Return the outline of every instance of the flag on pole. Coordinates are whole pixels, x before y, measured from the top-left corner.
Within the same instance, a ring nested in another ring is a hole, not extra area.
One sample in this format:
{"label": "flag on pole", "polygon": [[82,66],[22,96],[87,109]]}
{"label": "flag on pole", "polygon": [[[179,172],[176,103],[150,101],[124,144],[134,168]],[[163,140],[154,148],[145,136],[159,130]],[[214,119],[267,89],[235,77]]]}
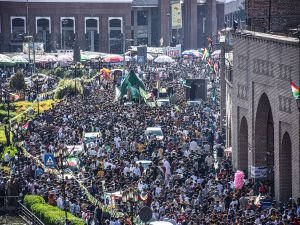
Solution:
{"label": "flag on pole", "polygon": [[207,60],[205,59],[209,57],[209,50],[208,52],[207,48],[205,48],[202,55],[202,60]]}
{"label": "flag on pole", "polygon": [[28,130],[29,125],[29,121],[25,123],[22,127],[23,128],[21,129]]}
{"label": "flag on pole", "polygon": [[299,95],[300,91],[300,87],[297,86],[295,82],[291,81],[290,83],[293,95],[296,99],[300,98],[300,93]]}
{"label": "flag on pole", "polygon": [[214,69],[215,74],[218,74],[219,70],[219,62],[217,62],[219,61],[215,62],[213,67]]}
{"label": "flag on pole", "polygon": [[69,157],[67,160],[69,166],[73,167],[77,166],[77,160],[78,162],[77,158],[73,157]]}

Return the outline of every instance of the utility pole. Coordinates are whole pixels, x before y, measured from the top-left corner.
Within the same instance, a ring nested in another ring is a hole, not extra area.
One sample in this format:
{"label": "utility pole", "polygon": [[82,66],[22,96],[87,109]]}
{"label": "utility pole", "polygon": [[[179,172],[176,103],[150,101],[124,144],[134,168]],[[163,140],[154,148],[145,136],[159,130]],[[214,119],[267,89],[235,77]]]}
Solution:
{"label": "utility pole", "polygon": [[125,67],[126,63],[125,59],[126,45],[125,29],[125,21],[123,17],[123,28],[122,33],[123,49],[123,72],[122,76],[125,76]]}

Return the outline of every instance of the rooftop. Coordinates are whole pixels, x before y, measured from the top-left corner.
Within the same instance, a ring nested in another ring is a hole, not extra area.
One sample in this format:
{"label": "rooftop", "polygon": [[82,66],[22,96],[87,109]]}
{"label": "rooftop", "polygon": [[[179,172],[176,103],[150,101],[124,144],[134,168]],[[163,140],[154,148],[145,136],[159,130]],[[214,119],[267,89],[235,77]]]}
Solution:
{"label": "rooftop", "polygon": [[26,3],[28,1],[29,3],[40,2],[51,2],[62,3],[66,2],[79,3],[132,3],[133,0],[0,0],[0,2],[22,2]]}
{"label": "rooftop", "polygon": [[300,42],[300,41],[298,38],[285,36],[276,34],[268,33],[255,32],[253,31],[244,30],[242,31],[238,31],[232,35],[234,35],[247,36],[261,38],[267,40],[271,40],[276,41],[289,43],[294,44],[299,44]]}

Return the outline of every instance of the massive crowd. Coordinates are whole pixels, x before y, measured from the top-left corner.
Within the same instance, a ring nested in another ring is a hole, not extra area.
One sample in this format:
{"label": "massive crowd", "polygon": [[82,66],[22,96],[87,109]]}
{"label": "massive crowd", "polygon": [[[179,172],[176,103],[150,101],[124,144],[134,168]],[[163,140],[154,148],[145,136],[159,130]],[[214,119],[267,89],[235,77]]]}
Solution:
{"label": "massive crowd", "polygon": [[[176,105],[153,107],[140,103],[126,104],[114,100],[114,89],[108,85],[103,86],[96,81],[86,88],[90,89],[90,96],[70,96],[60,102],[53,108],[31,121],[26,132],[19,126],[14,132],[18,140],[23,140],[23,146],[34,158],[28,158],[22,153],[18,155],[19,159],[7,160],[15,170],[20,169],[20,176],[13,176],[7,180],[1,179],[0,184],[6,184],[9,190],[14,191],[21,190],[22,196],[29,193],[43,196],[50,205],[57,205],[61,210],[65,207],[73,214],[84,219],[87,224],[108,224],[112,225],[131,224],[131,213],[137,215],[141,207],[148,206],[153,210],[153,220],[168,221],[174,224],[190,225],[195,224],[300,224],[300,200],[292,200],[283,206],[272,200],[272,189],[265,184],[246,177],[244,188],[236,190],[233,183],[234,175],[231,164],[231,157],[225,154],[224,131],[220,129],[219,101],[202,101],[200,105],[188,106],[184,98],[184,88],[174,81],[182,75],[178,70],[180,63],[162,70],[153,69],[152,73],[158,73],[156,78],[145,81],[147,88],[155,87],[158,78],[162,87],[172,84],[177,101]],[[61,174],[54,174],[44,170],[38,160],[43,161],[44,153],[55,153],[57,162],[60,162],[56,152],[68,145],[83,145],[83,151],[78,153],[78,166],[72,168],[73,175],[66,178],[66,197],[64,205],[62,182]],[[114,217],[90,202],[86,194],[79,185],[79,180],[97,200],[105,205],[112,200],[106,198],[105,192],[114,192],[131,188],[138,190],[142,198],[133,206],[133,210],[119,199],[115,199],[115,209],[125,214],[120,218]],[[149,127],[162,127],[164,138],[161,142],[153,134],[146,136],[144,131]],[[266,209],[257,205],[253,197],[260,194],[273,203]],[[83,135],[88,132],[100,132],[93,144],[83,144]],[[198,76],[201,68],[193,66],[187,76]],[[152,164],[147,170],[137,160],[152,160]],[[212,97],[210,92],[208,98]]]}

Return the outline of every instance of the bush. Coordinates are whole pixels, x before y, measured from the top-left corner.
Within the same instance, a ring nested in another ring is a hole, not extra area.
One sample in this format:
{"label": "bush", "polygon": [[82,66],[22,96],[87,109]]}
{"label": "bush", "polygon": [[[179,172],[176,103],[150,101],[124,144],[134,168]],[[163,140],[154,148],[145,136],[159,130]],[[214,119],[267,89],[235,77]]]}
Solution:
{"label": "bush", "polygon": [[7,166],[0,166],[0,170],[5,176],[9,176],[11,173],[11,168]]}
{"label": "bush", "polygon": [[[45,224],[46,225],[64,225],[65,223],[65,211],[62,210],[57,207],[52,206],[47,204],[40,203],[36,203],[31,206],[31,211],[41,219]],[[70,220],[73,225],[83,225],[85,224],[83,220],[79,218],[75,217],[75,216],[68,212],[67,214],[68,218],[68,220]]]}
{"label": "bush", "polygon": [[56,90],[55,94],[55,98],[57,99],[61,99],[65,97],[66,96],[71,95],[75,95],[75,93],[80,94],[84,93],[83,92],[83,88],[81,84],[80,80],[76,80],[76,92],[75,89],[75,80],[62,79],[59,83]]}
{"label": "bush", "polygon": [[36,195],[26,195],[24,199],[24,203],[26,207],[31,208],[32,205],[39,203],[44,204],[46,203],[43,197]]}
{"label": "bush", "polygon": [[57,78],[58,77],[63,78],[64,77],[65,69],[61,68],[62,67],[57,67],[56,69],[55,67],[54,74]]}
{"label": "bush", "polygon": [[5,148],[4,151],[1,156],[1,161],[4,161],[4,157],[7,152],[10,151],[10,158],[12,158],[17,154],[17,150],[16,147],[12,146],[9,146]]}
{"label": "bush", "polygon": [[[5,110],[0,110],[0,122],[3,123],[7,124],[8,122],[7,111]],[[16,116],[17,114],[17,113],[10,111],[10,119]]]}
{"label": "bush", "polygon": [[10,83],[10,87],[17,90],[23,90],[26,86],[23,73],[19,71],[11,78]]}

